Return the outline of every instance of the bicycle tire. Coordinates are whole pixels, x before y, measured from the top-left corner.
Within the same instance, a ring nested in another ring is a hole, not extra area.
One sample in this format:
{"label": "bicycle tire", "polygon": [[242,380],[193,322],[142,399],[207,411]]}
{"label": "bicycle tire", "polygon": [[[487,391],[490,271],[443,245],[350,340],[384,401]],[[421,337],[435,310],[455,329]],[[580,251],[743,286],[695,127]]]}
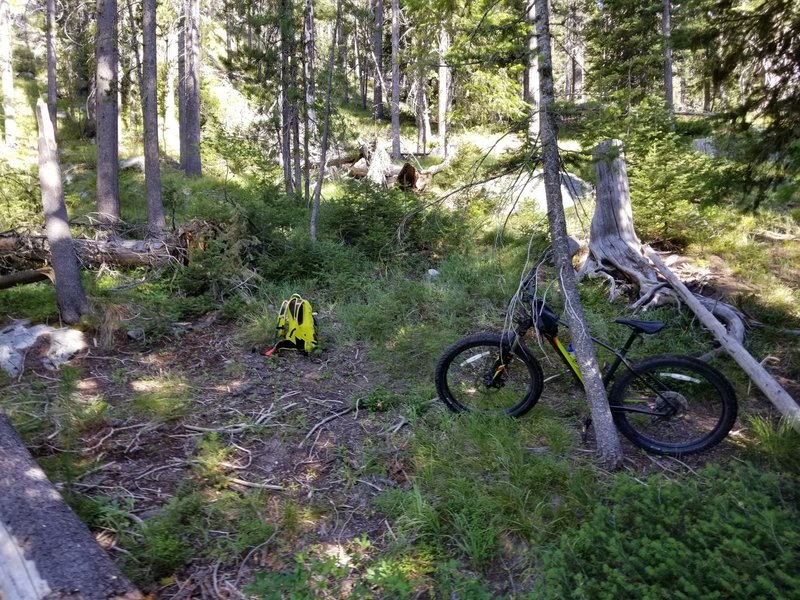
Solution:
{"label": "bicycle tire", "polygon": [[[438,395],[449,408],[456,412],[475,412],[498,415],[521,416],[530,410],[537,402],[542,392],[544,384],[542,369],[538,362],[523,345],[519,345],[517,352],[511,352],[511,337],[488,333],[481,333],[465,337],[447,348],[437,363],[435,370],[435,381]],[[495,367],[502,352],[507,358],[504,362],[501,376],[492,377],[492,370],[499,372]],[[487,380],[487,376],[491,379],[491,384]]]}
{"label": "bicycle tire", "polygon": [[[719,443],[731,429],[737,417],[737,402],[733,388],[723,374],[713,367],[695,358],[675,355],[664,355],[648,358],[632,366],[633,370],[627,369],[616,381],[608,395],[613,417],[620,432],[636,445],[650,452],[678,457],[707,450]],[[672,414],[659,416],[621,410],[626,408],[672,412]]]}

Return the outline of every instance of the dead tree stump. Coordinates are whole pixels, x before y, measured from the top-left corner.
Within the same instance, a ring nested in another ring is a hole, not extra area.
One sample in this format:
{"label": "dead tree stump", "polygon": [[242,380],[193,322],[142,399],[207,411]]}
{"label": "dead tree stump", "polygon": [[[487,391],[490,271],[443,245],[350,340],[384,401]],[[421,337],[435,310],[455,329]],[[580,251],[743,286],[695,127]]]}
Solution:
{"label": "dead tree stump", "polygon": [[[624,283],[620,290],[632,288],[638,293],[638,298],[633,304],[634,308],[648,307],[677,301],[677,296],[666,281],[660,278],[647,257],[634,227],[627,173],[621,140],[608,140],[596,146],[593,151],[596,177],[596,205],[590,228],[589,256],[578,274],[606,278],[611,286],[611,299],[617,295],[617,276],[622,275]],[[734,338],[741,342],[744,337],[744,323],[737,310],[725,303],[695,293],[696,298],[722,322]]]}

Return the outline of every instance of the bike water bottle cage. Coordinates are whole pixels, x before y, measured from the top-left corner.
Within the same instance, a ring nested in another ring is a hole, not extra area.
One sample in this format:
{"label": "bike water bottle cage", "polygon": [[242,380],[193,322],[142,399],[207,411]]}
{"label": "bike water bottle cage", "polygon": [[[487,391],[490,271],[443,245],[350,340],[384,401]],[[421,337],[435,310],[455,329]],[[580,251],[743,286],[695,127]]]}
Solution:
{"label": "bike water bottle cage", "polygon": [[557,335],[559,318],[556,312],[543,301],[539,299],[535,299],[533,303],[533,310],[536,329],[544,334],[553,336]]}
{"label": "bike water bottle cage", "polygon": [[662,322],[658,321],[651,321],[637,320],[622,318],[616,318],[615,322],[629,327],[634,331],[638,333],[653,334],[661,330],[666,325]]}

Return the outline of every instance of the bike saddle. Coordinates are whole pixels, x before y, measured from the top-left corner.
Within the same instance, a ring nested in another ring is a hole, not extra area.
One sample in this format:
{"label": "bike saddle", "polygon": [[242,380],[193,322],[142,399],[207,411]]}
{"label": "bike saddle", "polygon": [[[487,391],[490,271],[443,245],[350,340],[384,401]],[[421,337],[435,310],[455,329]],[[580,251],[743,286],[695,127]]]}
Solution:
{"label": "bike saddle", "polygon": [[636,320],[623,318],[616,318],[615,322],[629,327],[638,333],[653,334],[661,330],[665,325],[663,322],[657,321]]}

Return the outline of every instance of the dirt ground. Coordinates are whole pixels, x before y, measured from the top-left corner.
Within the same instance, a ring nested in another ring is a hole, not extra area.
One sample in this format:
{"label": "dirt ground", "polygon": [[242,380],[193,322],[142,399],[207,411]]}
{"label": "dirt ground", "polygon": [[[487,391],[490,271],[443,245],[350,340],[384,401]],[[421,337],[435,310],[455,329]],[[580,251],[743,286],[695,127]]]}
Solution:
{"label": "dirt ground", "polygon": [[[357,346],[326,351],[315,357],[288,351],[269,358],[241,346],[233,326],[210,319],[187,325],[175,336],[150,348],[129,339],[109,350],[91,348],[69,362],[81,374],[71,398],[77,404],[102,396],[112,407],[109,417],[81,430],[77,446],[69,451],[93,461],[93,466],[70,484],[81,494],[133,500],[133,519],[144,519],[159,513],[197,464],[199,442],[214,431],[223,445],[234,450],[220,464],[225,472],[227,489],[242,492],[257,490],[280,501],[291,499],[297,506],[313,508],[314,516],[283,550],[284,563],[264,546],[253,549],[234,561],[195,559],[174,578],[151,588],[161,599],[235,597],[257,570],[284,568],[293,553],[315,544],[336,547],[365,534],[377,547],[394,536],[391,525],[371,501],[376,494],[394,488],[408,488],[411,474],[406,451],[411,428],[400,407],[378,413],[362,404],[377,386],[392,386],[385,375],[364,359],[364,350]],[[733,430],[731,438],[710,452],[682,461],[645,455],[626,444],[626,468],[640,475],[654,471],[684,473],[737,452],[739,431]],[[186,398],[176,411],[125,410],[142,394],[180,381]],[[6,393],[33,380],[56,389],[60,380],[40,365],[35,352],[29,353],[25,371]],[[125,556],[112,532],[96,531],[97,538],[115,559]],[[61,453],[50,435],[30,450],[40,459]],[[551,383],[540,401],[557,406],[560,401]],[[591,453],[595,448],[590,434],[578,451]],[[407,379],[431,377],[428,371],[407,374]],[[365,468],[378,457],[382,468]],[[576,435],[581,418],[575,415]],[[535,410],[524,418],[535,418]]]}

